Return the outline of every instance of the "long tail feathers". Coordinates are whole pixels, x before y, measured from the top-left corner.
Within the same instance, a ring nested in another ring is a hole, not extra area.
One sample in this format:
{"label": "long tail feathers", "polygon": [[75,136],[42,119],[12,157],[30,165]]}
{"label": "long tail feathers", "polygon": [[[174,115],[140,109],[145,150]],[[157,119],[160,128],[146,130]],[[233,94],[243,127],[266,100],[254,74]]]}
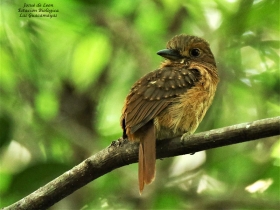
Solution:
{"label": "long tail feathers", "polygon": [[152,126],[148,126],[146,133],[140,140],[139,151],[139,167],[138,171],[139,183],[139,191],[141,195],[145,185],[149,184],[154,181],[155,175],[156,169],[155,171],[156,157],[156,142],[155,129],[153,125]]}
{"label": "long tail feathers", "polygon": [[144,162],[144,151],[143,144],[140,140],[139,151],[139,155],[138,172],[138,176],[139,186],[139,190],[140,194],[141,194],[144,188],[144,175],[145,171]]}

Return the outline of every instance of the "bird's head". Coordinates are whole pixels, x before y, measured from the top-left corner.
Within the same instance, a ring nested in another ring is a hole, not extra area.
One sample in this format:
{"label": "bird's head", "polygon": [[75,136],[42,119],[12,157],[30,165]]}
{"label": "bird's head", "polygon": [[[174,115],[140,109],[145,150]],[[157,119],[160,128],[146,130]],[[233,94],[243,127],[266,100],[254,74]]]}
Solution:
{"label": "bird's head", "polygon": [[216,67],[216,63],[213,55],[210,49],[210,47],[207,41],[199,37],[182,34],[183,35],[178,35],[174,37],[169,41],[167,43],[166,49],[161,50],[157,52],[157,54],[171,61],[176,62],[184,63],[188,61],[193,61],[197,62],[210,64]]}

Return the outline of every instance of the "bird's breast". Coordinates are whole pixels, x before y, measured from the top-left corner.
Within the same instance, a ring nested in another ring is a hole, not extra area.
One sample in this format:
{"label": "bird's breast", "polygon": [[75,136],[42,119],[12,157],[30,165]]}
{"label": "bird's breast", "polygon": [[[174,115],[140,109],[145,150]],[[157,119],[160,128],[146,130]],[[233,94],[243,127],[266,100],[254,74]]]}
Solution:
{"label": "bird's breast", "polygon": [[217,85],[219,79],[214,77],[210,74],[203,68],[197,67],[201,74],[201,78],[193,87],[189,89],[184,93],[177,97],[171,100],[170,105],[164,110],[156,117],[154,119],[154,123],[156,130],[157,139],[162,139],[171,138],[182,135],[186,133],[192,134],[196,129],[202,120],[206,113],[213,100]]}

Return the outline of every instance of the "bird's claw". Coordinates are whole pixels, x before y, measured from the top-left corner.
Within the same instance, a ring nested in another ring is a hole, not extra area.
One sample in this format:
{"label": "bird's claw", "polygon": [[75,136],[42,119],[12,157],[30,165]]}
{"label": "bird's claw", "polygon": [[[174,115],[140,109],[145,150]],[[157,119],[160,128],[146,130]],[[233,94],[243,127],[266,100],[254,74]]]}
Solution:
{"label": "bird's claw", "polygon": [[[184,133],[181,137],[181,141],[180,139],[181,144],[184,144],[185,142],[186,140],[187,142],[190,136],[190,134],[188,133]],[[196,153],[194,152],[192,153],[190,153],[190,155],[194,155]]]}
{"label": "bird's claw", "polygon": [[184,133],[181,137],[181,138],[180,142],[183,144],[185,144],[183,143],[189,139],[187,138],[191,135],[188,133]]}
{"label": "bird's claw", "polygon": [[125,139],[122,137],[120,137],[120,138],[116,140],[111,142],[110,147],[112,146],[116,147],[120,147],[121,146],[127,142],[127,141],[126,137]]}

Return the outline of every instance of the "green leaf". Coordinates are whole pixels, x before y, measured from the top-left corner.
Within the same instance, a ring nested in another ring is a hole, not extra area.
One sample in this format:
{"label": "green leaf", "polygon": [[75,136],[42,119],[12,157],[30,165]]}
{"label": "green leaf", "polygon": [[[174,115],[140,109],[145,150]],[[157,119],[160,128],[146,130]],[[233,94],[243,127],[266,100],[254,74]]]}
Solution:
{"label": "green leaf", "polygon": [[55,95],[55,93],[51,92],[48,90],[43,90],[36,96],[35,103],[36,109],[40,116],[41,117],[46,120],[49,120],[55,117],[58,111],[59,106],[57,98]]}
{"label": "green leaf", "polygon": [[83,90],[96,81],[96,80],[109,60],[111,55],[111,48],[110,43],[108,39],[104,34],[96,32],[97,33],[90,34],[82,38],[76,47],[75,52],[74,50],[73,60],[72,79],[77,86],[78,90]]}

